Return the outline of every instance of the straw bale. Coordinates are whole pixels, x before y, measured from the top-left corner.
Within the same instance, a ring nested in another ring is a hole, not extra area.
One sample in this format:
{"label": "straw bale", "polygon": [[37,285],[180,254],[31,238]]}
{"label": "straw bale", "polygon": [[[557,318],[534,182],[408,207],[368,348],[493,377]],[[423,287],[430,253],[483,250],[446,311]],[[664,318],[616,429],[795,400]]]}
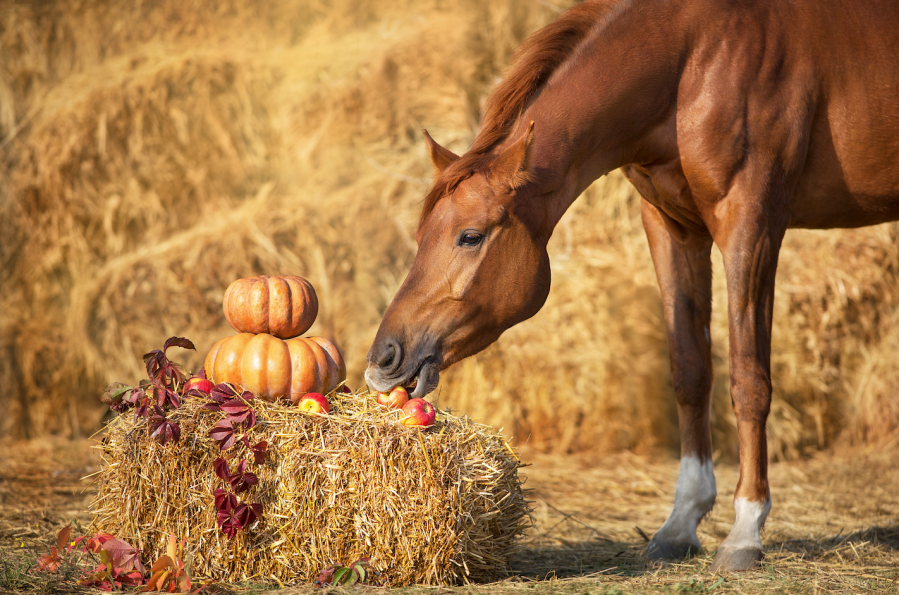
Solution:
{"label": "straw bale", "polygon": [[[365,555],[378,575],[374,582],[386,585],[441,584],[494,579],[503,575],[519,534],[529,525],[529,509],[518,475],[519,459],[504,437],[466,418],[441,412],[436,425],[426,429],[400,425],[402,411],[380,407],[372,396],[362,391],[356,394],[331,393],[331,415],[310,415],[286,404],[253,401],[258,418],[252,440],[267,439],[270,448],[265,462],[254,469],[260,484],[239,496],[242,501],[262,503],[264,518],[229,541],[216,524],[213,492],[225,483],[214,474],[212,462],[221,455],[217,444],[206,435],[223,414],[201,409],[202,399],[189,398],[168,417],[181,423],[182,434],[179,443],[162,446],[150,437],[146,423],[124,414],[111,422],[100,447],[104,463],[95,480],[99,491],[91,507],[94,528],[126,539],[153,559],[164,552],[165,537],[171,533],[185,540],[195,575],[221,581],[275,578],[283,582],[308,582],[333,563],[348,564]],[[225,455],[241,458],[243,446],[237,446]]]}

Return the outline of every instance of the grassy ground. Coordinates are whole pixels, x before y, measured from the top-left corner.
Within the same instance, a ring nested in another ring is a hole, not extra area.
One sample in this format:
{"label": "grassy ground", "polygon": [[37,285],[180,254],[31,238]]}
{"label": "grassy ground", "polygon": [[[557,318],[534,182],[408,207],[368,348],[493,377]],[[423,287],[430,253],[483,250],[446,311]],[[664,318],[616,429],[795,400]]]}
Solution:
{"label": "grassy ground", "polygon": [[[735,466],[717,465],[719,505],[700,527],[700,539],[708,550],[682,564],[652,565],[640,556],[646,539],[664,520],[672,503],[677,471],[676,460],[647,458],[625,453],[605,457],[557,457],[525,450],[522,459],[531,465],[524,470],[533,501],[535,526],[512,563],[512,577],[498,583],[457,587],[421,587],[391,590],[396,593],[703,593],[899,593],[899,454],[892,452],[861,452],[823,455],[805,462],[772,464],[771,481],[774,506],[763,538],[768,554],[760,570],[739,575],[719,577],[708,573],[715,549],[734,519],[730,502],[737,477]],[[0,475],[0,592],[67,592],[88,591],[76,586],[74,568],[53,574],[29,572],[37,556],[47,552],[58,528],[71,521],[87,524],[90,519],[84,512],[94,492],[79,479],[95,470],[98,461],[87,442],[50,441],[0,442],[6,461]],[[312,586],[286,587],[261,583],[216,588],[217,592],[258,593],[275,591],[286,594],[312,592]]]}

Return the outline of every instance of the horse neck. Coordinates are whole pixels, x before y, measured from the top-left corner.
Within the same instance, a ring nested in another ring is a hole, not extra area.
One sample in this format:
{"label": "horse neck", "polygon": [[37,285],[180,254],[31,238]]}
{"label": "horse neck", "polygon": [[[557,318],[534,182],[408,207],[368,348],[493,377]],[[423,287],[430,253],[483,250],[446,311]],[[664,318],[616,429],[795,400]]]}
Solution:
{"label": "horse neck", "polygon": [[651,161],[663,156],[647,154],[649,139],[657,140],[659,129],[673,122],[679,75],[685,60],[685,28],[676,26],[674,19],[679,18],[677,3],[662,3],[649,12],[632,8],[616,11],[603,23],[599,32],[586,40],[583,48],[559,66],[513,128],[510,138],[518,138],[531,121],[535,122],[531,162],[533,177],[528,194],[533,205],[541,211],[539,216],[547,239],[568,207],[597,178],[625,165],[639,161]]}

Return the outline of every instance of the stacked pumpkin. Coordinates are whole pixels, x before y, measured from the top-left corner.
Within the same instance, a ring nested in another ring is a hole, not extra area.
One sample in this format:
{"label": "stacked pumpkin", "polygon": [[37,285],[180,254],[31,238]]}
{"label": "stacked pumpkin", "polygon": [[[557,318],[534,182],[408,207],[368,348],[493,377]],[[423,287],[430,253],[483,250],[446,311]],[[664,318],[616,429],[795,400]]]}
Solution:
{"label": "stacked pumpkin", "polygon": [[346,380],[346,367],[341,354],[332,342],[322,337],[299,337],[312,326],[318,312],[318,301],[313,286],[306,280],[297,276],[257,276],[235,281],[225,291],[223,307],[226,320],[239,334],[224,338],[214,345],[205,360],[205,375],[215,383],[226,382],[239,385],[266,400],[289,399],[296,404],[307,392],[327,394]]}

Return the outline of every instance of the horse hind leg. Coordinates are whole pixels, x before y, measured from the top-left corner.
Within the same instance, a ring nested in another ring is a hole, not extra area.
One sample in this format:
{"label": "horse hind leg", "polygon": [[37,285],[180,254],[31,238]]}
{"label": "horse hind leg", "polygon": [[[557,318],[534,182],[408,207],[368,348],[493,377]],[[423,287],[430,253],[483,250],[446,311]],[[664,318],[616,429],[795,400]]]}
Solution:
{"label": "horse hind leg", "polygon": [[716,497],[716,488],[711,459],[711,440],[709,420],[712,379],[711,345],[709,331],[711,312],[711,237],[687,233],[644,199],[642,209],[643,220],[662,295],[671,363],[672,381],[677,401],[681,449],[681,461],[674,506],[668,519],[653,537],[646,550],[646,555],[653,560],[677,560],[696,553],[702,548],[697,536],[698,523],[713,509]]}

